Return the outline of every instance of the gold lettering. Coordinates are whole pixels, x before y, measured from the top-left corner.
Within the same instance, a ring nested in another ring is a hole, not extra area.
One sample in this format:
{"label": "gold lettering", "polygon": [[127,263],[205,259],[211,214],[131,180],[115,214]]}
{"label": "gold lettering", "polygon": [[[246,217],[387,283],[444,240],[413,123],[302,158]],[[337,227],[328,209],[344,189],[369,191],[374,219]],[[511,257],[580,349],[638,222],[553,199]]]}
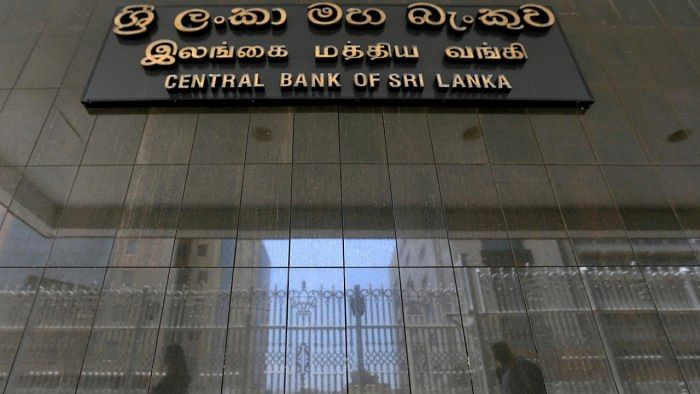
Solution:
{"label": "gold lettering", "polygon": [[495,27],[513,31],[518,31],[522,30],[524,26],[521,22],[521,17],[516,11],[507,9],[491,9],[483,8],[478,11],[478,15],[477,19],[482,26],[487,27]]}
{"label": "gold lettering", "polygon": [[290,73],[281,73],[280,76],[280,87],[283,88],[290,88],[292,85],[292,74]]}
{"label": "gold lettering", "polygon": [[345,20],[348,26],[359,27],[372,27],[377,28],[383,26],[386,20],[386,14],[381,9],[375,8],[368,8],[363,10],[356,8],[349,8],[346,13]]}
{"label": "gold lettering", "polygon": [[217,88],[218,83],[218,79],[220,75],[221,74],[209,74],[210,83],[210,87],[213,89]]}
{"label": "gold lettering", "polygon": [[268,50],[267,53],[268,58],[273,61],[284,61],[288,59],[289,54],[287,49],[285,45],[271,45]]}
{"label": "gold lettering", "polygon": [[410,47],[406,45],[394,45],[394,58],[399,61],[407,61],[414,62],[418,60],[419,56],[418,47],[414,45]]}
{"label": "gold lettering", "polygon": [[221,82],[222,89],[234,89],[235,87],[235,75],[231,74],[224,74],[222,80],[222,84]]}
{"label": "gold lettering", "polygon": [[417,75],[410,73],[404,73],[403,76],[403,82],[405,87],[408,88],[415,88],[419,87],[419,83],[418,80]]}
{"label": "gold lettering", "polygon": [[305,74],[303,73],[299,73],[296,78],[294,82],[294,87],[297,88],[307,88],[308,86]]}
{"label": "gold lettering", "polygon": [[257,90],[264,90],[264,86],[265,87],[260,78],[260,77],[259,73],[254,73],[253,80],[253,87]]}
{"label": "gold lettering", "polygon": [[467,84],[470,89],[480,88],[482,87],[481,82],[478,75],[472,74],[466,74]]}
{"label": "gold lettering", "polygon": [[231,15],[227,18],[232,27],[249,26],[254,26],[261,27],[267,25],[271,19],[271,15],[268,10],[261,8],[243,8],[237,7],[230,10]]}
{"label": "gold lettering", "polygon": [[445,49],[445,56],[449,61],[458,62],[469,62],[474,60],[493,61],[504,59],[509,62],[522,62],[527,60],[527,56],[524,45],[517,43],[512,43],[508,46],[501,48],[488,46],[487,42],[482,44],[484,45],[475,48],[469,47],[450,46]]}
{"label": "gold lettering", "polygon": [[504,74],[499,74],[495,76],[492,74],[453,74],[450,83],[444,81],[443,76],[439,73],[435,73],[435,85],[437,90],[441,92],[454,91],[477,90],[490,92],[505,91],[512,89],[511,83]]}
{"label": "gold lettering", "polygon": [[489,75],[481,75],[483,87],[485,89],[496,89],[496,85],[493,83],[492,78],[492,74],[487,74]]}
{"label": "gold lettering", "polygon": [[388,87],[391,89],[399,89],[402,85],[400,75],[396,73],[392,73],[388,75]]}
{"label": "gold lettering", "polygon": [[462,61],[472,59],[474,58],[474,54],[471,47],[466,47],[450,46],[445,49],[445,57],[450,60],[457,61],[457,60]]}
{"label": "gold lettering", "polygon": [[315,3],[308,6],[307,17],[309,23],[317,27],[325,28],[335,26],[341,22],[343,14],[342,8],[334,3],[328,2],[318,2],[320,3]]}
{"label": "gold lettering", "polygon": [[194,75],[192,76],[192,80],[190,86],[193,89],[202,89],[205,87],[205,83],[206,79],[204,74],[200,74],[198,75]]}
{"label": "gold lettering", "polygon": [[240,88],[245,88],[249,89],[253,87],[253,86],[249,73],[245,73],[240,76],[238,84],[239,89]]}
{"label": "gold lettering", "polygon": [[230,61],[234,59],[234,46],[229,46],[227,42],[223,41],[221,45],[217,46],[213,46],[210,48],[209,55],[210,59],[224,61]]}
{"label": "gold lettering", "polygon": [[501,59],[500,48],[496,47],[489,47],[487,42],[483,42],[482,46],[475,48],[476,58],[483,60],[497,60]]}
{"label": "gold lettering", "polygon": [[189,74],[184,74],[180,76],[178,84],[178,89],[186,90],[189,88],[189,84],[191,79],[191,75]]}
{"label": "gold lettering", "polygon": [[366,74],[362,73],[355,73],[353,76],[353,85],[357,88],[359,88],[366,87],[368,83],[368,79]]}
{"label": "gold lettering", "polygon": [[273,19],[271,23],[272,26],[276,27],[280,27],[285,25],[287,20],[287,15],[286,10],[285,10],[281,8],[273,8],[271,11]]}
{"label": "gold lettering", "polygon": [[180,13],[175,17],[174,24],[177,30],[184,33],[197,33],[205,31],[210,25],[209,21],[210,17],[209,12],[203,9],[189,9]]}
{"label": "gold lettering", "polygon": [[312,76],[312,80],[311,84],[312,88],[317,89],[326,87],[325,86],[325,74],[323,73],[313,73]]}
{"label": "gold lettering", "polygon": [[468,30],[474,22],[474,18],[468,15],[464,16],[459,20],[456,12],[452,11],[446,13],[449,15],[449,26],[452,31],[456,33],[462,33]]}
{"label": "gold lettering", "polygon": [[364,53],[359,45],[353,45],[349,40],[343,47],[342,55],[343,57],[343,61],[347,63],[355,62],[360,61],[364,58]]}
{"label": "gold lettering", "polygon": [[115,15],[113,20],[114,28],[111,30],[118,36],[128,37],[131,36],[137,36],[146,33],[151,25],[156,19],[155,7],[151,5],[131,5],[123,7],[121,11]]}
{"label": "gold lettering", "polygon": [[341,88],[340,79],[339,81],[340,75],[339,73],[329,73],[328,76],[327,80],[328,88],[331,89],[339,89]]}
{"label": "gold lettering", "polygon": [[145,57],[141,59],[140,64],[144,67],[149,68],[159,66],[171,66],[176,63],[177,45],[173,40],[157,40],[148,45],[145,51]]}
{"label": "gold lettering", "polygon": [[443,91],[447,90],[450,86],[450,85],[443,82],[441,74],[437,73],[435,76],[435,82],[436,86],[439,91]]}
{"label": "gold lettering", "polygon": [[168,90],[172,90],[176,88],[177,88],[177,75],[173,74],[169,74],[171,75],[167,75],[164,81],[164,87]]}
{"label": "gold lettering", "polygon": [[555,21],[555,15],[551,10],[543,6],[535,4],[525,4],[520,7],[519,10],[522,15],[522,18],[526,25],[534,29],[545,29],[551,27]]}
{"label": "gold lettering", "polygon": [[338,57],[338,50],[335,46],[327,45],[322,48],[318,45],[315,45],[315,49],[314,56],[317,61],[325,61],[336,60]]}
{"label": "gold lettering", "polygon": [[508,9],[491,9],[483,8],[478,11],[477,19],[480,25],[484,27],[492,27],[512,31],[520,31],[527,27],[536,30],[541,30],[546,29],[554,25],[555,21],[555,16],[553,12],[546,7],[535,4],[526,4],[519,7],[517,11]]}
{"label": "gold lettering", "polygon": [[428,27],[440,27],[445,23],[446,19],[445,11],[439,6],[429,3],[420,2],[411,4],[408,7],[408,12],[407,16],[409,24],[416,26],[428,25]]}
{"label": "gold lettering", "polygon": [[191,46],[189,47],[185,47],[181,49],[178,53],[178,57],[182,60],[197,60],[206,58],[209,52],[207,48],[202,46],[198,47]]}
{"label": "gold lettering", "polygon": [[498,79],[498,89],[509,90],[513,89],[509,81],[504,74],[499,74]]}
{"label": "gold lettering", "polygon": [[237,52],[237,56],[240,60],[244,60],[251,61],[260,60],[264,59],[265,55],[265,50],[262,46],[258,45],[253,45],[249,46],[240,46]]}
{"label": "gold lettering", "polygon": [[517,62],[518,61],[524,61],[527,59],[527,55],[525,49],[523,45],[519,43],[511,43],[510,45],[502,49],[502,55],[504,59]]}
{"label": "gold lettering", "polygon": [[379,61],[390,60],[391,56],[391,48],[390,44],[386,43],[378,43],[373,45],[369,45],[367,49],[366,54],[370,62],[375,62]]}

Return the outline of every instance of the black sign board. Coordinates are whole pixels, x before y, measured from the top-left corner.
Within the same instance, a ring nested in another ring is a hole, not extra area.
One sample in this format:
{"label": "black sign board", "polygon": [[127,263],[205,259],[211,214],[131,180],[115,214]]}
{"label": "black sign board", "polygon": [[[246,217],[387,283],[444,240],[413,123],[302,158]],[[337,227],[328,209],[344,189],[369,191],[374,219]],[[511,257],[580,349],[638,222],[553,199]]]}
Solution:
{"label": "black sign board", "polygon": [[84,94],[83,103],[87,106],[160,105],[179,104],[199,105],[236,102],[280,104],[299,104],[304,102],[439,103],[447,101],[486,104],[587,106],[593,101],[552,10],[535,4],[497,8],[473,6],[441,6],[429,3],[416,3],[405,6],[340,6],[333,3],[317,3],[310,6],[295,5],[269,6],[156,7],[148,5],[125,6],[118,9]]}

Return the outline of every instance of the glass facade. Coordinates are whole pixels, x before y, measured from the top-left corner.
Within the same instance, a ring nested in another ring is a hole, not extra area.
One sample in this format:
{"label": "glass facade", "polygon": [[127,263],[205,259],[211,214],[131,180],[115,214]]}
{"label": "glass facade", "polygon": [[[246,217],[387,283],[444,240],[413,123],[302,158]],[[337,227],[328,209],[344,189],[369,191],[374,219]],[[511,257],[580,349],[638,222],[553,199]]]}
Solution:
{"label": "glass facade", "polygon": [[[700,0],[549,0],[596,101],[588,110],[540,108],[310,106],[300,107],[142,108],[86,111],[79,100],[119,0],[0,0],[0,391],[7,393],[196,393],[509,393],[509,382],[543,379],[547,393],[700,393],[700,45]],[[195,5],[212,1],[165,1],[150,3]],[[530,371],[528,379],[516,374],[514,364]],[[509,4],[513,1],[483,0],[474,3]]]}

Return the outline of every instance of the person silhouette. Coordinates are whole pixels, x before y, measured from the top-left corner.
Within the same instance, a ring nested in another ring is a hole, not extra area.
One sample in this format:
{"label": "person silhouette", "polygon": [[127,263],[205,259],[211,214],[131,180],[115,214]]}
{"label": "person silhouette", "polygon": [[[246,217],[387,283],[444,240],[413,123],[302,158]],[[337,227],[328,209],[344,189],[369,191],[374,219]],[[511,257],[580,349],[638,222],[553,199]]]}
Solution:
{"label": "person silhouette", "polygon": [[161,379],[151,392],[155,394],[187,394],[191,378],[189,374],[183,348],[177,344],[171,344],[166,348],[164,356],[164,361],[166,372],[165,376]]}
{"label": "person silhouette", "polygon": [[521,357],[516,357],[513,353],[509,345],[505,342],[495,342],[492,347],[493,353],[498,365],[496,371],[500,386],[503,394],[545,394],[547,393],[542,372],[538,365]]}

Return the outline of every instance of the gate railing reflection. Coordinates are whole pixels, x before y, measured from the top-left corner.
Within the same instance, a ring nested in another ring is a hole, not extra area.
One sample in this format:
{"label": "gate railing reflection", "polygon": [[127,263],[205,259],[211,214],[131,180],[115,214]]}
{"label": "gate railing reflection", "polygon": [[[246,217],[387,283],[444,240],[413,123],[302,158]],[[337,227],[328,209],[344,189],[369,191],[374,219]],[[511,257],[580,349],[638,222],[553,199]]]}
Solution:
{"label": "gate railing reflection", "polygon": [[[197,369],[191,372],[215,380],[224,375],[224,392],[239,393],[255,391],[274,392],[344,392],[348,389],[374,393],[408,392],[408,367],[410,363],[412,391],[435,387],[464,388],[470,375],[463,368],[467,355],[453,351],[464,322],[474,384],[489,390],[497,389],[489,345],[505,338],[525,357],[535,359],[527,332],[530,323],[559,355],[545,365],[556,382],[548,382],[566,392],[584,392],[598,384],[585,378],[605,374],[603,355],[587,349],[596,344],[578,340],[596,330],[586,298],[573,299],[565,279],[550,277],[545,270],[532,270],[529,280],[548,285],[531,294],[531,306],[527,313],[521,300],[509,299],[506,291],[517,284],[514,272],[485,272],[472,278],[464,290],[461,316],[446,313],[457,296],[456,291],[426,287],[354,286],[347,290],[302,287],[289,290],[251,284],[250,288],[232,290],[229,324],[216,316],[222,297],[229,297],[229,289],[175,291],[169,296],[182,320],[164,323],[195,334],[199,354],[187,352],[188,362],[207,357],[218,331],[228,330],[225,368]],[[107,308],[110,324],[93,326],[90,348],[100,349],[98,359],[87,360],[80,379],[80,389],[115,387],[128,391],[148,384],[158,333],[162,292],[144,286],[103,291],[101,308]],[[619,369],[617,379],[636,381],[637,386],[668,387],[668,374],[654,365],[660,352],[653,346],[660,341],[656,331],[645,330],[635,317],[657,320],[655,308],[637,306],[639,296],[627,283],[622,271],[597,270],[590,280],[589,294],[597,301],[594,308],[605,332],[603,338]],[[71,344],[70,338],[89,329],[92,315],[85,306],[98,296],[97,289],[55,287],[43,289],[33,308],[33,329],[63,341],[37,341],[31,344],[32,370],[20,378],[21,386],[29,390],[49,385],[64,373],[48,363],[46,354],[61,353]],[[689,283],[685,276],[647,271],[647,279],[659,301],[658,306],[684,369],[691,372],[697,365],[697,356],[683,351],[684,342],[697,343],[697,333],[689,328],[697,315],[697,283]],[[25,320],[12,320],[14,308],[31,300],[36,292],[0,288],[0,310],[3,314],[1,336],[21,334]],[[11,355],[17,349],[0,342],[0,352]],[[577,378],[573,370],[590,372]],[[406,349],[414,352],[408,363]],[[549,300],[545,306],[536,300]]]}
{"label": "gate railing reflection", "polygon": [[103,389],[107,387],[118,388],[122,390],[138,390],[148,386],[156,343],[158,339],[158,324],[160,317],[163,291],[145,286],[141,288],[128,288],[104,290],[101,297],[104,300],[109,300],[109,310],[104,311],[110,324],[96,324],[93,330],[90,347],[98,350],[96,360],[86,360],[86,364],[81,374],[80,388],[79,392]]}

